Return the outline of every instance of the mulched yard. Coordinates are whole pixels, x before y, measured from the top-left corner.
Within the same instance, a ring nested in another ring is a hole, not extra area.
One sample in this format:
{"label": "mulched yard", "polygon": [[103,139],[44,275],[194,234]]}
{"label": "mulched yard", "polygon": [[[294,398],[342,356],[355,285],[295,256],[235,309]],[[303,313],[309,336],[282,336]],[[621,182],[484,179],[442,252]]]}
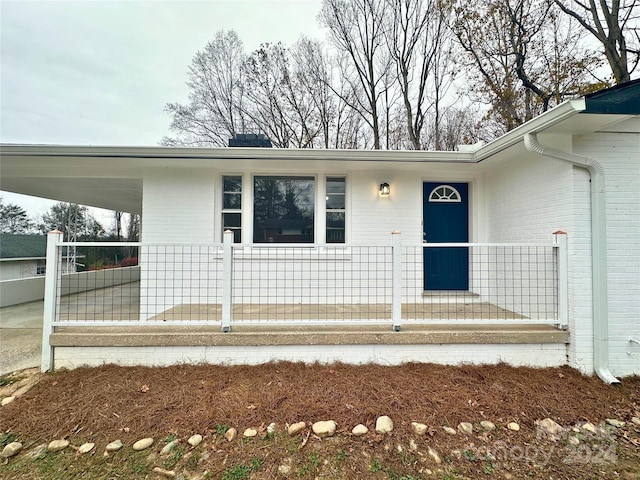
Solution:
{"label": "mulched yard", "polygon": [[[28,448],[63,437],[76,447],[89,440],[97,445],[92,458],[97,468],[105,468],[104,446],[117,438],[129,446],[142,437],[154,437],[155,454],[145,457],[146,467],[137,469],[135,478],[158,478],[150,469],[169,465],[182,478],[214,479],[311,478],[367,478],[401,480],[483,478],[525,479],[640,478],[640,426],[631,421],[640,416],[640,377],[627,378],[616,388],[569,368],[514,368],[503,364],[491,366],[445,366],[429,364],[407,364],[400,366],[280,363],[253,366],[180,365],[163,368],[106,366],[45,374],[34,388],[0,410],[2,431],[7,438],[18,439]],[[185,439],[199,432],[205,440],[197,449],[181,449],[183,458],[168,463],[156,453],[170,438]],[[48,478],[36,468],[29,477],[14,463],[22,461],[23,452],[0,468],[1,478]],[[335,437],[321,439],[311,433],[310,424],[322,420],[334,420],[338,426]],[[566,429],[556,436],[544,434],[535,422],[549,417]],[[375,434],[376,417],[387,415],[395,422],[391,434]],[[474,424],[474,433],[450,435],[442,430],[443,425],[456,428],[461,421]],[[305,421],[309,428],[292,438],[287,434],[285,425]],[[360,422],[370,429],[364,437],[354,437],[350,430]],[[240,435],[231,443],[223,437],[228,427],[235,427]],[[427,424],[424,436],[413,433],[410,422]],[[242,432],[251,426],[260,432],[256,438],[242,439]],[[59,478],[95,478],[75,474],[69,465]],[[486,432],[478,424],[487,419],[498,427]],[[606,424],[606,418],[624,421],[626,426],[617,428]],[[596,434],[579,428],[588,421],[599,428]],[[274,421],[277,425],[276,434],[268,434],[265,427]],[[520,431],[506,429],[508,422],[518,422]],[[109,456],[112,463],[124,449]],[[73,458],[74,452],[53,454]],[[90,460],[83,460],[85,469],[91,467]],[[440,464],[428,450],[437,453]]]}

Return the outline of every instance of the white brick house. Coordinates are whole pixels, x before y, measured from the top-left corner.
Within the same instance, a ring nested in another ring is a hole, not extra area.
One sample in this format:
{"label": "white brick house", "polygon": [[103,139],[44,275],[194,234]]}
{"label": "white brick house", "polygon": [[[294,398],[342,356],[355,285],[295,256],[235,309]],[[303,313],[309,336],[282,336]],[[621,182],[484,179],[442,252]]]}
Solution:
{"label": "white brick house", "polygon": [[[170,345],[148,343],[99,345],[87,340],[54,341],[56,366],[117,361],[128,363],[169,363],[182,361],[255,362],[273,359],[401,362],[405,361],[480,362],[506,361],[514,364],[549,365],[568,364],[613,383],[616,376],[640,374],[640,95],[640,81],[635,81],[560,105],[486,145],[467,147],[457,152],[407,151],[358,151],[233,148],[208,149],[146,147],[2,146],[1,186],[4,190],[142,214],[142,244],[221,244],[225,229],[231,229],[239,245],[266,246],[282,242],[320,250],[326,246],[390,246],[392,230],[401,232],[402,244],[420,247],[421,243],[549,244],[554,232],[567,232],[568,259],[566,283],[567,299],[566,335],[556,342],[537,341],[408,341],[402,345],[390,337],[355,341],[347,349],[340,342],[308,340],[309,335],[274,346],[255,337],[245,342],[191,340]],[[421,267],[403,280],[419,282],[420,297],[432,291],[468,291],[482,296],[481,280],[504,276],[475,263],[476,252],[469,247],[458,261],[465,265],[463,275],[448,279]],[[140,321],[148,321],[169,307],[185,304],[186,283],[167,279],[185,265],[176,253],[171,273],[160,280],[146,276],[141,258]],[[288,250],[275,260],[287,275],[300,274],[299,281],[288,290],[307,289],[294,304],[313,303],[316,294],[336,298],[343,283],[319,280],[327,254],[320,254],[314,267],[298,269],[294,250]],[[218,262],[204,272],[189,271],[189,292],[207,289],[202,284],[222,268],[222,258],[207,251],[197,261]],[[271,278],[255,264],[265,264],[266,256],[251,257],[247,251],[238,258],[254,270],[234,274]],[[259,304],[260,287],[243,294],[247,305]],[[497,299],[490,302],[518,314],[518,307]],[[383,267],[375,265],[365,273],[372,280]],[[519,296],[532,304],[539,291]],[[356,276],[340,267],[350,282]],[[147,266],[158,260],[148,253]],[[192,305],[208,302],[191,298]],[[537,263],[528,253],[525,262]],[[380,194],[385,183],[390,194]],[[404,330],[390,335],[412,335]]]}

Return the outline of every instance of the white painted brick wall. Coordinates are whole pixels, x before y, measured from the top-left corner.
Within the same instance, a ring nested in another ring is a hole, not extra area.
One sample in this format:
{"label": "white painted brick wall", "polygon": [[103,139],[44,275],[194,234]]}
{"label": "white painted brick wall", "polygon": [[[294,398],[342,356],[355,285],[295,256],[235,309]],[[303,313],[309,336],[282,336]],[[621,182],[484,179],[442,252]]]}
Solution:
{"label": "white painted brick wall", "polygon": [[374,363],[386,365],[395,365],[407,362],[424,362],[455,365],[464,364],[492,364],[503,362],[516,366],[550,367],[566,364],[565,346],[561,344],[497,345],[448,345],[346,345],[340,346],[328,345],[276,346],[216,347],[212,346],[152,347],[56,347],[54,364],[55,368],[76,368],[84,365],[95,366],[106,364],[162,366],[183,363],[240,364],[260,364],[265,362],[282,360],[312,363],[316,361],[324,363],[341,362],[352,364]]}
{"label": "white painted brick wall", "polygon": [[569,357],[569,364],[587,373],[593,373],[593,315],[592,292],[592,276],[590,192],[590,175],[585,169],[574,168],[572,172],[572,193],[571,204],[573,211],[572,225],[569,230],[569,310],[570,314],[569,325],[570,334]]}
{"label": "white painted brick wall", "polygon": [[485,229],[489,242],[549,242],[552,238],[551,233],[558,230],[568,232],[569,256],[569,328],[571,335],[571,343],[568,349],[569,364],[588,373],[593,372],[590,243],[590,213],[589,174],[583,169],[573,168],[568,163],[523,153],[517,160],[488,169],[486,173],[485,193],[487,218]]}
{"label": "white painted brick wall", "polygon": [[[190,169],[181,170],[173,169],[153,169],[145,172],[143,180],[143,220],[141,240],[146,243],[173,243],[210,244],[214,241],[215,199],[214,190],[215,172],[210,170]],[[183,303],[183,296],[191,294],[193,285],[201,283],[201,277],[184,271],[185,264],[194,266],[196,270],[207,262],[198,262],[197,258],[183,258],[182,249],[172,255],[161,246],[155,252],[169,260],[169,263],[156,261],[156,255],[148,251],[140,253],[141,279],[141,299],[140,318],[144,320],[177,304]]]}
{"label": "white painted brick wall", "polygon": [[551,234],[557,230],[570,230],[572,217],[571,186],[572,171],[571,167],[561,162],[525,154],[515,160],[487,170],[485,189],[488,241],[505,242],[548,242],[552,239]]}
{"label": "white painted brick wall", "polygon": [[[593,322],[592,318],[590,192],[589,174],[584,169],[571,167],[559,161],[525,155],[516,161],[487,171],[485,189],[487,224],[483,231],[487,233],[489,241],[545,241],[549,232],[559,229],[569,233],[569,297],[571,342],[568,350],[569,364],[589,373],[593,372]],[[623,376],[640,373],[640,346],[629,342],[629,337],[640,338],[640,133],[601,132],[574,139],[573,153],[590,157],[598,161],[605,168],[607,204],[607,221],[610,367],[614,375]]]}
{"label": "white painted brick wall", "polygon": [[[348,239],[353,244],[387,245],[391,243],[391,230],[401,230],[403,244],[419,244],[422,240],[422,181],[466,181],[471,183],[471,202],[472,232],[482,232],[482,238],[472,233],[472,241],[527,242],[549,242],[552,232],[558,229],[573,231],[572,214],[575,210],[572,190],[574,171],[562,163],[524,156],[508,168],[489,169],[486,173],[486,185],[476,166],[466,165],[448,173],[431,165],[417,166],[414,172],[375,171],[353,172],[317,172],[319,182],[325,173],[335,175],[343,173],[348,176],[348,201],[347,206],[349,218]],[[159,170],[145,175],[145,187],[143,241],[209,242],[218,240],[213,231],[219,212],[214,209],[215,187],[219,179],[214,172],[202,171],[188,173]],[[391,195],[387,198],[379,198],[378,193],[379,184],[384,181],[391,184]],[[167,308],[166,301],[181,302],[180,292],[162,296],[162,307]],[[451,355],[466,358],[467,352],[453,349]],[[562,345],[562,363],[566,361],[566,351]],[[483,218],[482,212],[488,212],[488,218]],[[475,354],[471,353],[468,359],[472,360]]]}
{"label": "white painted brick wall", "polygon": [[623,376],[640,373],[640,345],[629,342],[630,337],[640,339],[640,133],[623,133],[607,132],[576,138],[574,144],[574,151],[579,154],[587,155],[596,160],[604,167],[606,182],[607,210],[607,243],[609,327],[609,359],[611,370],[614,375]]}
{"label": "white painted brick wall", "polygon": [[214,184],[216,177],[215,172],[210,170],[199,170],[154,169],[145,172],[143,180],[143,213],[142,242],[210,243],[214,241]]}
{"label": "white painted brick wall", "polygon": [[[422,243],[422,179],[420,174],[413,174],[386,172],[365,172],[350,176],[351,198],[351,243],[363,245],[391,245],[391,232],[395,230],[402,231],[402,243]],[[391,194],[386,198],[378,196],[379,184],[386,181],[390,184]]]}

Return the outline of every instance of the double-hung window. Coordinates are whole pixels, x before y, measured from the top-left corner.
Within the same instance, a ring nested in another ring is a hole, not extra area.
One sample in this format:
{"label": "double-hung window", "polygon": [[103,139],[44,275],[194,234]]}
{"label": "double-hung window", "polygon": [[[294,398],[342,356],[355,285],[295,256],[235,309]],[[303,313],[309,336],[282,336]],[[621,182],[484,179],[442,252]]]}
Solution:
{"label": "double-hung window", "polygon": [[345,227],[346,205],[345,199],[346,197],[346,179],[343,177],[327,177],[326,182],[326,243],[345,243]]}
{"label": "double-hung window", "polygon": [[234,237],[234,243],[241,243],[242,241],[242,176],[236,175],[222,176],[223,193],[222,204],[222,228],[223,232],[227,230],[233,231]]}

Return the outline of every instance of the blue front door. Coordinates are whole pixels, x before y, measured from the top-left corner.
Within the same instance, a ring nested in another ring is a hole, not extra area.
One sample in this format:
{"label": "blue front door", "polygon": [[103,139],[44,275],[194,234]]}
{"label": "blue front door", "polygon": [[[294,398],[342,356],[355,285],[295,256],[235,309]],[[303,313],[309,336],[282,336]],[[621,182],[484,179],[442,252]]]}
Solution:
{"label": "blue front door", "polygon": [[[441,243],[465,243],[469,241],[468,226],[468,183],[439,183],[423,182],[423,223],[424,239],[428,244]],[[464,247],[428,248],[424,247],[424,290],[468,290],[469,284],[469,257],[468,248]]]}

